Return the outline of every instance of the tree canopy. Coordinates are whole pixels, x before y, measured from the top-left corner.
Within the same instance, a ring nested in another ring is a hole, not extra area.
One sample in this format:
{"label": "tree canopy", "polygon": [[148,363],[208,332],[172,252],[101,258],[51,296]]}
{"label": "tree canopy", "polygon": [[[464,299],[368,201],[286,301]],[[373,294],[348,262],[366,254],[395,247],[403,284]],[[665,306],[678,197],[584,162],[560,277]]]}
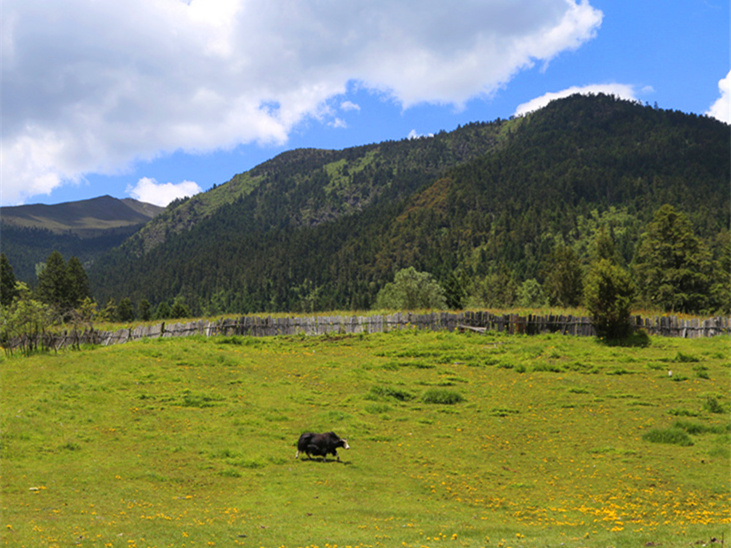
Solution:
{"label": "tree canopy", "polygon": [[692,224],[686,215],[676,210],[673,206],[666,204],[657,211],[642,237],[638,249],[635,261],[635,269],[642,295],[652,304],[665,310],[681,312],[698,312],[708,308],[713,278],[713,268],[709,251],[703,241],[695,235]]}
{"label": "tree canopy", "polygon": [[421,309],[446,309],[446,298],[444,290],[429,273],[416,271],[415,267],[408,267],[397,272],[392,283],[388,283],[379,293],[376,299],[376,307],[384,309],[404,309],[408,310]]}

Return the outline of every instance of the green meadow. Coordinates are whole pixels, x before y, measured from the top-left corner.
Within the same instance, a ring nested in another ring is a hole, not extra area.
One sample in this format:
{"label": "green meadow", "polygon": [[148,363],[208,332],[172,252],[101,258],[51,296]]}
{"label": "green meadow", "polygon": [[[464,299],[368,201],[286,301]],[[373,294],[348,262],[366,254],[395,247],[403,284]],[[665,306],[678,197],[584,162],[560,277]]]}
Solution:
{"label": "green meadow", "polygon": [[[353,336],[256,338],[236,337],[161,339],[27,357],[4,357],[1,362],[1,546],[196,547],[218,546],[283,547],[614,547],[718,545],[731,542],[729,337],[691,340],[651,337],[648,346],[607,346],[591,338],[405,331]],[[339,450],[341,462],[294,459],[299,433],[331,430],[348,439],[351,450]]]}

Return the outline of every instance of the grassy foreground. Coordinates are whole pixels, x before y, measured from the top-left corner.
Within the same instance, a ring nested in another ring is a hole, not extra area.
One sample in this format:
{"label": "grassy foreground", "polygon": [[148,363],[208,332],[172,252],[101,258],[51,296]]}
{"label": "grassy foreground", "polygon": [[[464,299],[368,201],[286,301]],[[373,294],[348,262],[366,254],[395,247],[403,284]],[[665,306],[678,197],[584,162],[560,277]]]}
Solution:
{"label": "grassy foreground", "polygon": [[[529,337],[404,331],[351,337],[215,338],[160,339],[44,356],[4,358],[0,363],[2,444],[0,544],[10,546],[203,547],[207,546],[298,547],[355,547],[690,546],[731,540],[731,490],[729,484],[729,338],[691,340],[653,338],[646,348],[607,347],[591,339],[553,335]],[[329,430],[349,439],[350,451],[340,450],[342,463],[293,460],[300,432]]]}

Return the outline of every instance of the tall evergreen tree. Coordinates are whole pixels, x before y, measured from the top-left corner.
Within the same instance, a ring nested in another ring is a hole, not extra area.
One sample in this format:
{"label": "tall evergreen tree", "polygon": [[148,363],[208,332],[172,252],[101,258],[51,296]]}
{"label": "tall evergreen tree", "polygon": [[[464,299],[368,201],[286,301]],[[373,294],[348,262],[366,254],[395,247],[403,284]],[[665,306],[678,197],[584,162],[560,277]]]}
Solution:
{"label": "tall evergreen tree", "polygon": [[77,257],[72,256],[67,263],[67,282],[68,286],[67,305],[71,307],[75,307],[86,298],[91,296],[89,285],[89,280],[87,274],[80,261]]}
{"label": "tall evergreen tree", "polygon": [[583,273],[578,255],[571,247],[564,245],[558,245],[552,254],[548,267],[544,287],[548,294],[551,304],[566,307],[575,307],[581,303],[583,291]]}
{"label": "tall evergreen tree", "polygon": [[132,322],[135,318],[135,312],[133,303],[129,297],[126,297],[121,299],[117,308],[117,319],[122,322]]}
{"label": "tall evergreen tree", "polygon": [[118,309],[116,301],[113,297],[110,297],[105,304],[104,309],[100,313],[100,318],[105,321],[109,321],[111,322],[118,321]]}
{"label": "tall evergreen tree", "polygon": [[170,317],[174,319],[187,318],[191,316],[191,314],[183,298],[179,296],[175,298],[173,305],[170,310]]}
{"label": "tall evergreen tree", "polygon": [[152,310],[150,302],[146,299],[143,298],[139,303],[138,308],[139,316],[141,320],[145,321],[149,321],[152,317]]}
{"label": "tall evergreen tree", "polygon": [[711,288],[711,292],[713,303],[713,308],[725,314],[731,314],[731,233],[724,231],[717,238],[719,243],[720,251],[714,265],[715,274],[714,277],[714,282]]}
{"label": "tall evergreen tree", "polygon": [[618,250],[613,236],[611,230],[604,226],[602,226],[597,232],[594,238],[592,253],[592,257],[593,261],[599,261],[603,259],[608,261],[613,264],[620,265],[622,261],[622,257]]}
{"label": "tall evergreen tree", "polygon": [[635,271],[637,280],[643,296],[651,303],[665,310],[675,312],[699,312],[708,308],[712,282],[712,264],[709,251],[701,239],[696,236],[691,222],[685,214],[676,210],[673,206],[666,204],[657,210],[641,239],[635,258]]}
{"label": "tall evergreen tree", "polygon": [[13,269],[4,253],[0,254],[0,305],[7,307],[11,305],[14,299],[18,295],[18,291],[16,287],[16,278]]}
{"label": "tall evergreen tree", "polygon": [[67,308],[69,291],[69,285],[67,267],[61,253],[57,251],[53,251],[47,259],[44,268],[38,273],[38,296],[41,302],[52,306],[61,312]]}

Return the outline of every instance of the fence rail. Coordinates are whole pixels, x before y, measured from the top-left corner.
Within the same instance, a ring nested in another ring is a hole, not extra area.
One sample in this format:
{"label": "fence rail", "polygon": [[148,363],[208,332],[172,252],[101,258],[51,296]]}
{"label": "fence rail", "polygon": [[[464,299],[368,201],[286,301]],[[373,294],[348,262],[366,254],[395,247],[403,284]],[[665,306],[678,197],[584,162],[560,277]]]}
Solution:
{"label": "fence rail", "polygon": [[[93,329],[65,331],[57,334],[46,333],[41,340],[17,339],[10,342],[9,349],[42,347],[52,349],[81,346],[87,344],[107,346],[145,338],[164,338],[196,335],[213,336],[217,335],[242,336],[313,335],[375,333],[410,328],[426,330],[464,331],[468,330],[482,332],[493,331],[517,334],[559,333],[576,336],[594,336],[595,332],[589,318],[569,315],[526,316],[493,314],[487,311],[469,311],[458,313],[437,312],[424,314],[407,313],[367,316],[315,316],[274,318],[270,316],[248,316],[215,320],[201,320],[185,323],[162,323],[149,326],[145,325],[113,331],[101,331]],[[731,333],[731,317],[719,317],[704,319],[682,319],[675,317],[647,317],[635,316],[631,318],[634,328],[641,328],[649,334],[670,337],[699,338]]]}

